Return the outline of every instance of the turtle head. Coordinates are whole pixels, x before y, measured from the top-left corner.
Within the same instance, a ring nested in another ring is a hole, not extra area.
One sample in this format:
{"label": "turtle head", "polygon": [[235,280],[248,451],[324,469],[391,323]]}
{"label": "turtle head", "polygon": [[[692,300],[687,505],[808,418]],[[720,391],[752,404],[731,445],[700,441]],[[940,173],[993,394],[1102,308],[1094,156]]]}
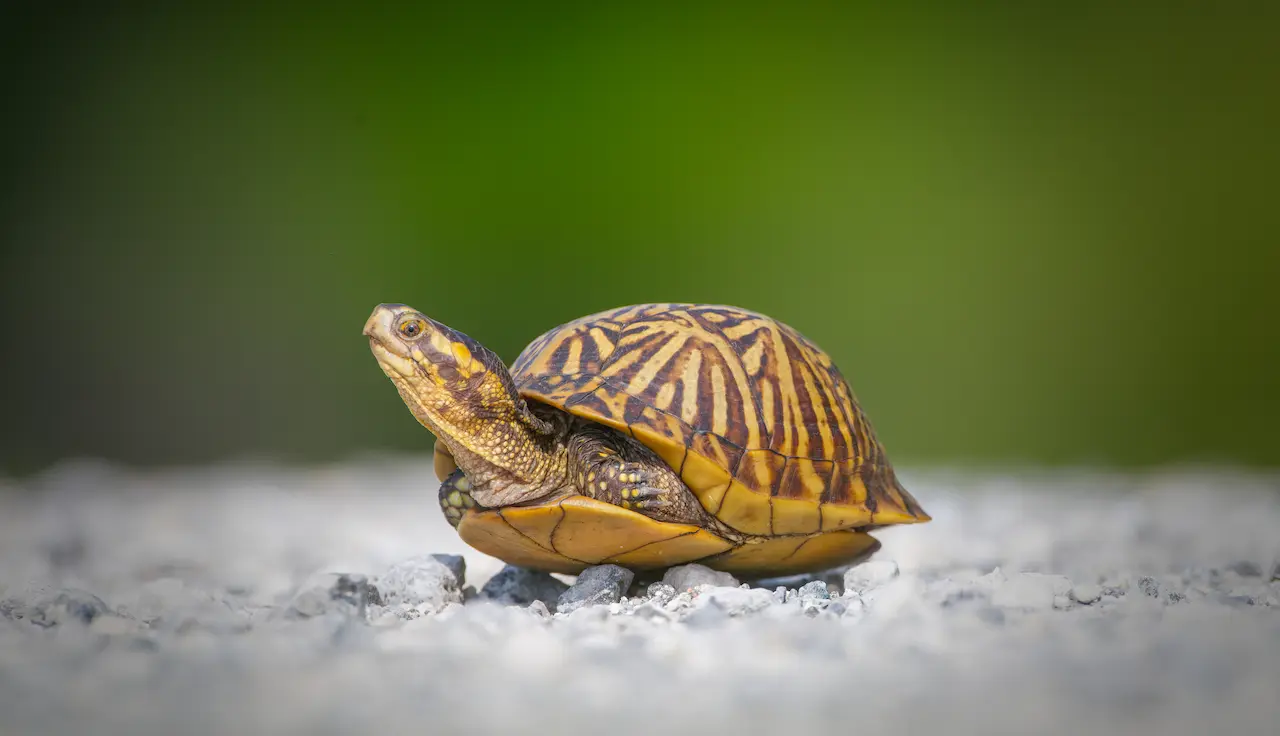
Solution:
{"label": "turtle head", "polygon": [[468,398],[487,370],[486,359],[490,353],[468,337],[408,306],[399,304],[380,304],[367,321],[363,333],[369,338],[370,348],[382,369],[397,385],[410,387],[415,395],[424,400],[453,396],[460,401]]}
{"label": "turtle head", "polygon": [[452,446],[455,441],[470,444],[465,436],[482,431],[482,425],[497,422],[529,423],[533,420],[506,367],[497,355],[466,335],[428,317],[421,312],[403,304],[382,304],[376,307],[364,326],[363,332],[379,365],[396,387],[408,407],[421,424]]}

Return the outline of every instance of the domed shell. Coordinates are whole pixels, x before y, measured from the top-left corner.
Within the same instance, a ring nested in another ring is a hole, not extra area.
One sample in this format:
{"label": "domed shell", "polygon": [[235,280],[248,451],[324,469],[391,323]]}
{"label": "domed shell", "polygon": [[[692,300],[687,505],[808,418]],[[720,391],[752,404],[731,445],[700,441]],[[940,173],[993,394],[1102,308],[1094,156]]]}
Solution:
{"label": "domed shell", "polygon": [[661,456],[681,477],[707,510],[734,529],[753,535],[792,535],[928,521],[929,517],[900,483],[848,385],[828,355],[794,329],[767,316],[734,307],[671,303],[635,305],[590,315],[554,328],[533,341],[512,364],[512,375],[522,395],[629,433]]}

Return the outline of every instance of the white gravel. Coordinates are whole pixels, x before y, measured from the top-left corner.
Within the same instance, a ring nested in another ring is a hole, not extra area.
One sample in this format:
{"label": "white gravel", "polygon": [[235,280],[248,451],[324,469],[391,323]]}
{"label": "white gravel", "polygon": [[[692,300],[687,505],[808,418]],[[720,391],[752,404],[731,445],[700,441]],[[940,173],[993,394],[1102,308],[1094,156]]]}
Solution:
{"label": "white gravel", "polygon": [[[1275,478],[1189,471],[1159,475],[901,473],[935,522],[878,533],[884,547],[872,563],[785,590],[723,586],[734,582],[689,569],[667,577],[692,591],[656,583],[648,595],[553,615],[555,599],[526,606],[497,604],[475,594],[502,564],[466,549],[439,515],[429,463],[372,459],[313,471],[252,465],[141,474],[82,462],[0,489],[0,734],[493,733],[807,733],[819,728],[855,734],[1269,734],[1280,724],[1280,582],[1269,579],[1280,552],[1280,485]],[[466,554],[465,584],[430,553]]]}

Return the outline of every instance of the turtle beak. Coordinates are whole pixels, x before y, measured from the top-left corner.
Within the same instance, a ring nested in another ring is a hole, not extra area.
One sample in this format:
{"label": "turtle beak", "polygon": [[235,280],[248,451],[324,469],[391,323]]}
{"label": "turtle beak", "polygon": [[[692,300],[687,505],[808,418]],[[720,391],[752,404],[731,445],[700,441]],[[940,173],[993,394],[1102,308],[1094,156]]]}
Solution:
{"label": "turtle beak", "polygon": [[386,374],[394,378],[394,373],[404,377],[416,376],[416,370],[412,361],[408,359],[403,346],[396,337],[393,326],[398,314],[406,307],[398,304],[382,304],[377,306],[364,325],[363,333],[369,340],[370,348]]}
{"label": "turtle beak", "polygon": [[370,338],[385,342],[392,336],[392,325],[398,313],[406,307],[400,304],[380,304],[374,310],[364,325],[363,334]]}

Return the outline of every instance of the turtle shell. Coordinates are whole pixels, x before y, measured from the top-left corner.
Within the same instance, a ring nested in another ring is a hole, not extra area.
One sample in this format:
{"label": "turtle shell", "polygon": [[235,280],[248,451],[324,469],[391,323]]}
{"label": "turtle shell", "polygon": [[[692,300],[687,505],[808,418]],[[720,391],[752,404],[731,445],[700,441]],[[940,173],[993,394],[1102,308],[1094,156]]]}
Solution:
{"label": "turtle shell", "polygon": [[628,306],[583,317],[550,330],[533,341],[513,363],[511,373],[523,397],[625,431],[664,458],[710,513],[732,528],[751,536],[793,536],[795,545],[818,533],[929,521],[930,517],[901,485],[846,380],[826,353],[791,327],[764,315],[730,306],[667,303]]}

